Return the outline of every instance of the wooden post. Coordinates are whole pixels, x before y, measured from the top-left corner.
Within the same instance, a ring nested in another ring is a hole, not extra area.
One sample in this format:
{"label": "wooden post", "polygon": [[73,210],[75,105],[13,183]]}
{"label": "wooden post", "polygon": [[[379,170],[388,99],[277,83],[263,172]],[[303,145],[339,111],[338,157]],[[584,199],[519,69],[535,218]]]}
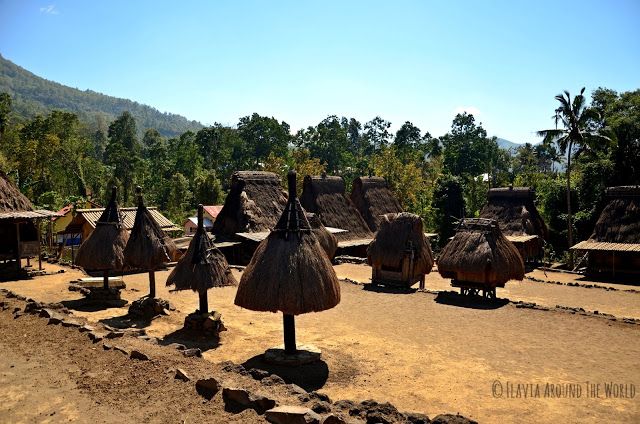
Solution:
{"label": "wooden post", "polygon": [[21,267],[21,249],[20,228],[20,223],[16,221],[16,228],[17,246],[17,250],[16,248],[17,254],[17,268],[18,272],[20,271]]}
{"label": "wooden post", "polygon": [[202,315],[204,313],[208,313],[208,305],[207,290],[204,290],[199,292],[199,311]]}
{"label": "wooden post", "polygon": [[149,298],[155,298],[156,296],[155,274],[155,273],[152,269],[152,271],[149,271],[149,281],[150,285]]}
{"label": "wooden post", "polygon": [[297,351],[295,336],[295,319],[294,315],[284,314],[283,315],[284,338],[285,352],[287,354],[295,354]]}
{"label": "wooden post", "polygon": [[42,243],[41,236],[41,222],[40,220],[36,220],[37,225],[38,245],[38,265],[40,272],[42,269],[42,248],[41,241]]}
{"label": "wooden post", "polygon": [[109,288],[109,272],[108,270],[104,270],[103,273],[103,288],[106,290],[110,289]]}

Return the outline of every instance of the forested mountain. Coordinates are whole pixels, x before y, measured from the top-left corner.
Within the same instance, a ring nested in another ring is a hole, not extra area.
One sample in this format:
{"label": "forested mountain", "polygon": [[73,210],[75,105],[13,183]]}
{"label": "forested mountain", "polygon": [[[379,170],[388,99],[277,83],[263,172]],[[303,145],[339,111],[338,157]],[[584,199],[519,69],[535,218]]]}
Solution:
{"label": "forested mountain", "polygon": [[19,119],[29,119],[38,114],[44,115],[55,109],[65,110],[77,114],[80,120],[97,129],[105,130],[108,125],[124,111],[129,111],[135,119],[141,136],[147,128],[154,128],[164,136],[171,137],[178,136],[188,130],[196,131],[204,126],[196,121],[190,121],[186,118],[177,114],[163,113],[154,108],[130,100],[113,97],[89,90],[82,91],[42,78],[11,62],[0,55],[0,92],[7,92],[12,98],[12,108],[15,117]]}

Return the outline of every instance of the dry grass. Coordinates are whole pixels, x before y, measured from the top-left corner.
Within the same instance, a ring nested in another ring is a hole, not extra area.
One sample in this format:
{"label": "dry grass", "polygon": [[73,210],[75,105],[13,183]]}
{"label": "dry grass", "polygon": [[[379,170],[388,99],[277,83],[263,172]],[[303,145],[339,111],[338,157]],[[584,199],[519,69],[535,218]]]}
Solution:
{"label": "dry grass", "polygon": [[33,211],[33,206],[30,200],[20,192],[18,188],[10,181],[8,177],[4,172],[0,171],[0,213],[22,211]]}
{"label": "dry grass", "polygon": [[640,186],[623,186],[621,187],[612,187],[607,190],[607,196],[611,198],[610,202],[603,210],[598,220],[595,225],[593,233],[589,239],[601,242],[630,243],[640,243]]}
{"label": "dry grass", "polygon": [[307,213],[306,215],[312,230],[318,241],[323,249],[327,255],[329,259],[333,259],[338,247],[338,242],[336,236],[328,232],[328,231],[316,215],[312,213]]}

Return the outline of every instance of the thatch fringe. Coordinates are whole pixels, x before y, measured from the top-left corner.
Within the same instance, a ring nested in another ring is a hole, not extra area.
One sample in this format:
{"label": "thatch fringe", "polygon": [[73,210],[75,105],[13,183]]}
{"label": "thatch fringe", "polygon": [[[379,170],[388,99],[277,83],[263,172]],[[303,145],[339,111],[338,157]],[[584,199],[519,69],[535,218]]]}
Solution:
{"label": "thatch fringe", "polygon": [[524,266],[523,261],[515,246],[505,238],[495,220],[479,219],[465,219],[461,224],[455,236],[443,249],[437,262],[440,274],[444,277],[458,280],[484,284],[491,287],[502,286],[511,279],[520,280],[524,279]]}
{"label": "thatch fringe", "polygon": [[402,208],[399,202],[388,187],[384,178],[380,177],[358,177],[353,181],[350,199],[356,207],[372,232],[378,231],[384,215],[390,213],[398,213],[402,212]]}
{"label": "thatch fringe", "polygon": [[611,200],[603,210],[600,215],[596,223],[592,234],[590,240],[601,242],[640,244],[640,186],[621,186],[607,188],[606,194]]}
{"label": "thatch fringe", "polygon": [[433,255],[428,240],[424,235],[422,219],[418,216],[410,213],[384,214],[379,229],[367,250],[367,258],[369,265],[376,267],[400,268],[409,250],[414,252],[414,274],[427,274],[431,271],[434,262]]}
{"label": "thatch fringe", "polygon": [[133,227],[130,234],[128,242],[124,251],[124,255],[125,265],[134,268],[142,269],[151,271],[156,269],[164,263],[172,261],[176,254],[177,248],[175,244],[171,238],[165,234],[144,204],[140,186],[137,187],[138,199],[138,206]]}
{"label": "thatch fringe", "polygon": [[333,258],[337,250],[338,242],[336,236],[330,233],[322,223],[316,214],[310,213],[306,213],[307,218],[311,227],[312,231],[325,252],[330,260]]}
{"label": "thatch fringe", "polygon": [[113,187],[111,199],[105,210],[96,224],[96,228],[87,239],[82,244],[79,249],[74,262],[86,270],[103,270],[122,269],[124,266],[124,250],[129,238],[129,234],[122,224],[119,210],[116,198],[116,187]]}
{"label": "thatch fringe", "polygon": [[16,212],[23,211],[33,211],[34,209],[32,203],[25,195],[20,192],[18,188],[8,177],[3,171],[0,171],[0,213]]}
{"label": "thatch fringe", "polygon": [[259,232],[268,231],[274,227],[286,203],[286,195],[280,184],[280,180],[276,174],[270,172],[248,171],[237,171],[232,176],[231,187],[222,209],[214,222],[213,233],[227,237],[232,237],[239,232]]}
{"label": "thatch fringe", "polygon": [[322,223],[326,226],[348,230],[348,232],[336,234],[338,241],[372,238],[373,234],[353,203],[345,194],[345,183],[341,176],[324,176],[305,176],[303,184],[303,190],[300,201],[306,211],[317,214]]}
{"label": "thatch fringe", "polygon": [[340,287],[334,270],[329,259],[323,250],[314,234],[295,193],[296,175],[293,171],[289,173],[289,197],[287,205],[275,228],[266,239],[261,242],[244,272],[239,285],[235,300],[236,305],[256,311],[282,312],[287,315],[295,315],[329,309],[337,305],[340,300]]}
{"label": "thatch fringe", "polygon": [[166,286],[174,285],[176,290],[192,290],[204,294],[209,288],[238,285],[232,274],[226,259],[222,253],[216,248],[211,239],[204,229],[202,205],[198,207],[198,227],[192,239],[186,252],[174,268],[167,279]]}
{"label": "thatch fringe", "polygon": [[535,195],[535,191],[527,187],[507,187],[505,188],[494,188],[489,190],[488,195],[488,204],[484,206],[479,215],[480,218],[493,219],[497,220],[500,226],[502,233],[506,235],[537,235],[544,239],[548,237],[548,230],[534,203]]}

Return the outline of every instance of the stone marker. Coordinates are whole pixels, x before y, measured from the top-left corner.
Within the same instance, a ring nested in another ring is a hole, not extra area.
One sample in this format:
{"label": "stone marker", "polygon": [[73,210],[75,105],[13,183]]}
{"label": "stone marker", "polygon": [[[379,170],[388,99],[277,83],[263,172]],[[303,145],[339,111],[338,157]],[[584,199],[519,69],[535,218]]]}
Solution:
{"label": "stone marker", "polygon": [[266,420],[274,424],[320,424],[320,416],[309,408],[298,406],[284,405],[286,406],[280,406],[266,411],[265,416]]}
{"label": "stone marker", "polygon": [[252,393],[244,389],[231,387],[229,388],[224,388],[222,394],[223,400],[227,409],[234,412],[239,412],[246,409],[252,409],[261,415],[265,413],[265,411],[275,407],[276,405],[276,401],[265,396]]}

